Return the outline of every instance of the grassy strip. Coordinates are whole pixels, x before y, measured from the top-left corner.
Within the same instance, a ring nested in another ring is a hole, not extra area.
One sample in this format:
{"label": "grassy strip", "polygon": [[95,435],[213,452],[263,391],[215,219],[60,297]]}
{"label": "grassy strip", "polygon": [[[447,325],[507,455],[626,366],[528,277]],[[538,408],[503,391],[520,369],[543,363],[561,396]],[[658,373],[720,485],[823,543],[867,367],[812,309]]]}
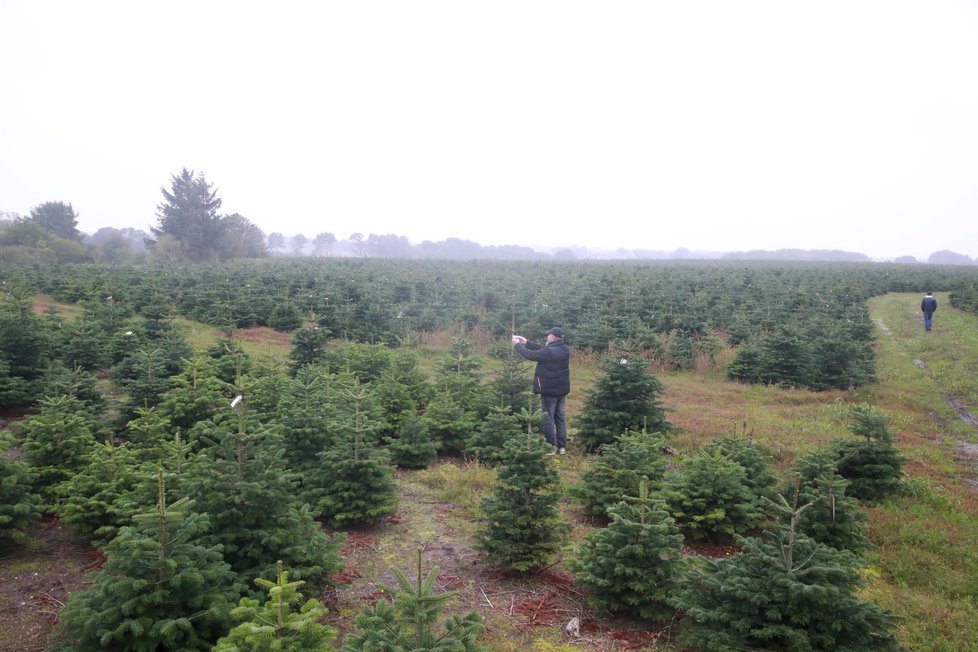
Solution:
{"label": "grassy strip", "polygon": [[964,455],[963,443],[978,440],[975,427],[964,422],[951,403],[953,397],[972,407],[978,395],[975,361],[978,357],[978,319],[950,308],[945,297],[937,296],[941,304],[933,332],[925,333],[919,314],[919,295],[896,294],[875,298],[870,305],[872,315],[879,327],[878,352],[880,383],[873,388],[873,403],[893,416],[893,429],[907,461],[907,495],[887,501],[871,510],[871,537],[877,547],[871,567],[879,577],[871,583],[869,595],[904,618],[898,633],[910,650],[971,650],[978,639],[978,613],[975,602],[978,592],[978,551],[973,544],[978,537],[978,492],[970,479],[978,473],[978,459]]}

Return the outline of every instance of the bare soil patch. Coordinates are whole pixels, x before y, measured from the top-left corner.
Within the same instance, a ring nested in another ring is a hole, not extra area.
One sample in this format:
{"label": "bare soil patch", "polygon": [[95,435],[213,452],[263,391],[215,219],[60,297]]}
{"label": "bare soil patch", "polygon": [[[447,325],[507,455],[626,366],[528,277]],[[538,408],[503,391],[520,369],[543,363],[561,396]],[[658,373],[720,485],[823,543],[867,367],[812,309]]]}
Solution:
{"label": "bare soil patch", "polygon": [[55,518],[41,520],[29,533],[33,542],[32,547],[16,549],[0,559],[0,652],[43,652],[49,649],[48,637],[58,620],[58,613],[70,594],[87,588],[87,573],[98,569],[104,560],[98,552],[74,540],[69,531]]}

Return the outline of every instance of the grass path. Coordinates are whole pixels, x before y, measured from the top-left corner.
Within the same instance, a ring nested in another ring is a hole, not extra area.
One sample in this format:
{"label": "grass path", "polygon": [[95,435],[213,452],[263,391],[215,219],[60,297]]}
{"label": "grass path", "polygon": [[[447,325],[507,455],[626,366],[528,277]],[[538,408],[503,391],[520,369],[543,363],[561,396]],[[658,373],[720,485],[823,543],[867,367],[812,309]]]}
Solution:
{"label": "grass path", "polygon": [[868,389],[865,398],[891,415],[891,428],[906,459],[909,493],[871,509],[871,537],[878,548],[869,571],[876,577],[868,593],[884,606],[905,617],[898,633],[910,650],[946,652],[978,649],[978,504],[975,479],[978,474],[978,430],[971,419],[978,402],[978,318],[949,308],[948,298],[937,294],[941,307],[935,316],[933,332],[925,333],[919,311],[920,295],[890,294],[870,301],[871,314],[878,327],[878,383]]}

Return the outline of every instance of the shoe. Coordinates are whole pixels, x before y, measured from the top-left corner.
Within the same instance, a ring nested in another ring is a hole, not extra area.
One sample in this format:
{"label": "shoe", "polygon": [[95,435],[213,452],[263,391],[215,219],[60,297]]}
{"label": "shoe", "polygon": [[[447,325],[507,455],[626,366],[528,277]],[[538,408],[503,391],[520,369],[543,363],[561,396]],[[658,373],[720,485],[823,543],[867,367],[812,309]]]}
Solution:
{"label": "shoe", "polygon": [[563,455],[566,454],[566,449],[562,447],[558,449],[557,452],[559,455]]}

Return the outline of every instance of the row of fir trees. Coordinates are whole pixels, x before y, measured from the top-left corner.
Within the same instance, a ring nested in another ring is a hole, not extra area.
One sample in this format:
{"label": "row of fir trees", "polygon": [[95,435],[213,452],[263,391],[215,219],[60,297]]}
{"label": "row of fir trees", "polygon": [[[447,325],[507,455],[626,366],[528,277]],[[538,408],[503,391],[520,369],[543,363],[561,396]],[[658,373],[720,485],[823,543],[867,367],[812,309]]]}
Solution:
{"label": "row of fir trees", "polygon": [[[398,502],[394,468],[423,468],[439,455],[465,456],[495,467],[497,482],[482,504],[476,543],[488,564],[520,573],[545,567],[562,553],[595,607],[650,620],[685,612],[683,640],[695,649],[844,650],[897,648],[891,615],[859,598],[861,556],[869,547],[859,501],[876,501],[899,489],[902,463],[883,413],[868,405],[853,407],[852,434],[799,460],[781,484],[763,451],[745,436],[724,437],[680,462],[666,443],[671,427],[659,399],[664,389],[640,358],[608,358],[575,423],[578,442],[593,457],[571,495],[599,525],[568,552],[558,470],[539,434],[541,418],[529,393],[525,363],[507,345],[490,346],[491,375],[468,341],[459,338],[427,373],[407,349],[332,341],[327,330],[314,324],[296,330],[288,362],[248,357],[230,327],[212,348],[195,353],[175,327],[164,302],[135,319],[107,298],[88,303],[76,321],[34,316],[23,296],[12,307],[31,332],[20,342],[35,374],[0,390],[33,411],[3,444],[18,454],[1,456],[0,546],[25,545],[28,527],[40,514],[54,515],[105,554],[88,590],[72,596],[59,616],[57,650],[325,650],[336,633],[321,623],[326,609],[315,599],[303,600],[299,589],[323,590],[343,568],[341,527],[374,523],[393,513]],[[392,600],[362,613],[343,650],[477,650],[481,624],[477,613],[438,621],[448,594],[434,595],[434,569],[424,578],[419,556],[415,583],[397,571]],[[688,539],[734,544],[739,552],[728,558],[704,559],[683,548]],[[99,391],[94,372],[106,372],[111,398]]]}

